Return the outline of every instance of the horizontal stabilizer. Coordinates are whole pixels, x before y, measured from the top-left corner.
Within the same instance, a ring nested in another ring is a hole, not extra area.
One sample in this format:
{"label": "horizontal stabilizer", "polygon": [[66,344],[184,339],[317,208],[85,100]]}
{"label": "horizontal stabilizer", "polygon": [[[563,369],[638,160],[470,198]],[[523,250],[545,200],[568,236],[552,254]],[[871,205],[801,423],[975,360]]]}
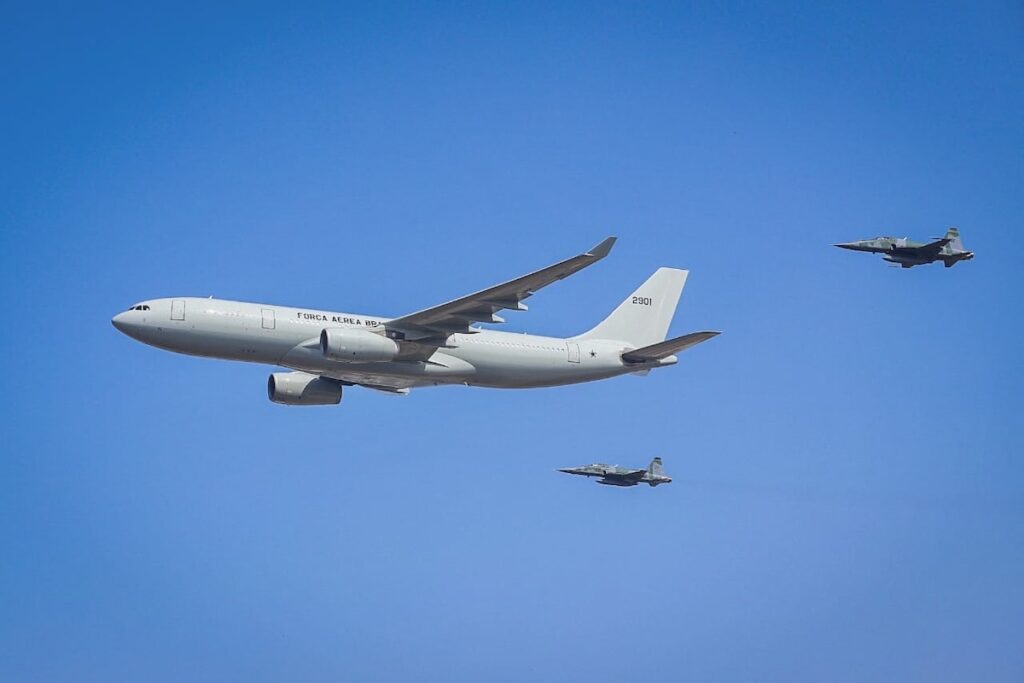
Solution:
{"label": "horizontal stabilizer", "polygon": [[685,335],[631,351],[622,354],[622,359],[629,363],[639,363],[658,360],[673,355],[721,334],[717,331],[702,331]]}

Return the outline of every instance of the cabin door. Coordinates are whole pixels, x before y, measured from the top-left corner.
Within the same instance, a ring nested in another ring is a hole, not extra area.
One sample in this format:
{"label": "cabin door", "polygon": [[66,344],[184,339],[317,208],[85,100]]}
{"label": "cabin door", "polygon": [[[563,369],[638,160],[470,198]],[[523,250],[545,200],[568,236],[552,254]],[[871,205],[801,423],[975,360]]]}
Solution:
{"label": "cabin door", "polygon": [[172,300],[171,309],[171,320],[183,321],[185,318],[185,300]]}
{"label": "cabin door", "polygon": [[580,352],[579,345],[574,342],[567,342],[568,360],[569,363],[580,363]]}
{"label": "cabin door", "polygon": [[265,329],[271,330],[275,329],[275,314],[273,309],[262,308],[262,328]]}

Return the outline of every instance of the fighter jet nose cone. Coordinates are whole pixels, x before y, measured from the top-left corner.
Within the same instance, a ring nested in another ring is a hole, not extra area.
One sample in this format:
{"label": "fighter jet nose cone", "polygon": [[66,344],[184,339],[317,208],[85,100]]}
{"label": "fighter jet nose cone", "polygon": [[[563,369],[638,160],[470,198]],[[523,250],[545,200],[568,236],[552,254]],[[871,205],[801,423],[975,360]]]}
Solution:
{"label": "fighter jet nose cone", "polygon": [[855,243],[837,243],[832,246],[834,246],[840,248],[848,249],[852,249],[856,247]]}

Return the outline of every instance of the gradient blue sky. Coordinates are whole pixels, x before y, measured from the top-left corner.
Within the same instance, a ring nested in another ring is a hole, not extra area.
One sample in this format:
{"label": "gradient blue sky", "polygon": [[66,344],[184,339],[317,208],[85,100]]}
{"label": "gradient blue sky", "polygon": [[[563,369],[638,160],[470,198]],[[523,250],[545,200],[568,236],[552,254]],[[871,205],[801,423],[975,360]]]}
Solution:
{"label": "gradient blue sky", "polygon": [[[0,272],[5,304],[0,474],[0,679],[14,681],[194,680],[567,681],[1019,681],[1024,679],[1024,441],[1021,436],[1024,152],[1024,10],[1019,2],[694,5],[478,4],[334,6],[7,6],[0,28]],[[288,409],[266,401],[266,367],[176,356],[134,343],[110,327],[110,316],[144,297],[205,295],[382,315],[411,312],[569,256],[612,233],[621,240],[607,261],[532,298],[530,313],[510,316],[509,329],[568,335],[589,328],[660,264],[693,270],[671,332],[721,328],[724,334],[652,376],[550,390],[432,389],[401,399],[353,389],[338,408]],[[925,238],[958,223],[975,261],[903,271],[829,244],[888,232]],[[677,480],[667,488],[616,490],[553,473],[553,468],[597,460],[642,464],[657,453]]]}

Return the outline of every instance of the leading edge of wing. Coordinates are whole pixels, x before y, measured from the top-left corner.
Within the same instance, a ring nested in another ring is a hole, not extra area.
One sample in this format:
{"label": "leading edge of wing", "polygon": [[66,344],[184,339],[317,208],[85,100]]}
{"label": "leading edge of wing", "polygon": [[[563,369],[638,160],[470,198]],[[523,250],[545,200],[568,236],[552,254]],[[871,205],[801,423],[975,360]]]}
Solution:
{"label": "leading edge of wing", "polygon": [[422,337],[434,335],[443,337],[456,332],[468,332],[470,323],[481,322],[504,322],[495,313],[499,310],[527,310],[521,302],[543,287],[575,273],[607,256],[617,239],[612,235],[588,251],[547,267],[509,281],[439,305],[388,321],[385,325],[390,329],[419,333]]}

